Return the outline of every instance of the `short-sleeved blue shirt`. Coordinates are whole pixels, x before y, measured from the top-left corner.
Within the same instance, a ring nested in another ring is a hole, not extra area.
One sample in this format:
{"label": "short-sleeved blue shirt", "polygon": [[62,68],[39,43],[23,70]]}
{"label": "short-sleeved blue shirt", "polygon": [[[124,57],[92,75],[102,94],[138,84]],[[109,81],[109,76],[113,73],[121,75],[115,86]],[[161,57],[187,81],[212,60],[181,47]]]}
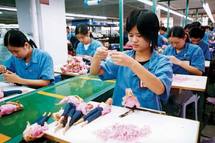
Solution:
{"label": "short-sleeved blue shirt", "polygon": [[158,44],[158,47],[162,47],[164,45],[168,45],[168,43],[164,42],[164,40],[162,39],[166,38],[164,35],[158,34],[158,42],[157,40]]}
{"label": "short-sleeved blue shirt", "polygon": [[[112,59],[106,60],[107,61],[101,63],[101,66],[104,71],[104,73],[99,77],[103,80],[112,79],[116,79],[116,83],[113,96],[113,104],[118,106],[122,106],[122,99],[125,95],[125,89],[127,88],[131,88],[135,96],[136,96],[142,107],[159,110],[162,110],[160,102],[161,100],[166,101],[168,100],[171,86],[173,73],[172,70],[172,65],[169,60],[169,59],[164,56],[157,53],[157,52],[153,51],[153,53],[149,61],[143,65],[149,71],[161,80],[164,85],[165,89],[165,92],[161,95],[159,96],[154,93],[149,89],[146,87],[140,87],[140,80],[138,76],[129,68],[124,66],[119,66],[115,64],[110,60]],[[125,53],[129,56],[134,57],[135,51],[132,50]]]}
{"label": "short-sleeved blue shirt", "polygon": [[209,49],[209,44],[204,41],[205,40],[201,40],[199,44],[198,44],[201,49],[202,49],[204,54],[205,60],[211,60],[211,57]]}
{"label": "short-sleeved blue shirt", "polygon": [[101,42],[100,42],[96,40],[92,39],[92,40],[87,50],[85,50],[84,45],[83,43],[79,42],[77,46],[76,53],[78,55],[84,55],[93,56],[94,55],[97,48],[102,46]]}
{"label": "short-sleeved blue shirt", "polygon": [[[174,56],[179,59],[181,60],[188,61],[190,65],[195,67],[199,69],[200,71],[204,72],[205,68],[205,60],[204,55],[202,50],[198,45],[194,45],[189,43],[186,43],[183,49],[178,53],[177,53],[175,48],[170,45],[164,50],[163,54],[169,56]],[[173,73],[178,74],[190,74],[185,69],[177,65],[173,64]]]}
{"label": "short-sleeved blue shirt", "polygon": [[26,64],[25,60],[23,59],[16,58],[16,57],[12,55],[5,63],[4,65],[11,71],[15,73],[19,76],[26,79],[35,79],[50,80],[52,83],[54,80],[53,61],[50,55],[46,52],[39,49],[37,49],[33,48],[32,55],[32,56],[29,63]]}
{"label": "short-sleeved blue shirt", "polygon": [[205,32],[204,35],[205,36],[201,39],[204,41],[207,43],[208,43],[209,36],[209,32]]}

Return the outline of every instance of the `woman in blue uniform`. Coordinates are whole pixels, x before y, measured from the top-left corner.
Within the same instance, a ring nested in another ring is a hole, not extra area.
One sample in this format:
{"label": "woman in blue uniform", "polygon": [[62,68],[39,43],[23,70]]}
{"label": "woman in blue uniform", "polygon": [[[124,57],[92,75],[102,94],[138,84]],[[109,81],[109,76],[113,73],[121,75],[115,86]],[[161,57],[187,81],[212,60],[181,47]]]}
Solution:
{"label": "woman in blue uniform", "polygon": [[[203,73],[205,69],[205,60],[204,55],[202,50],[198,45],[194,45],[190,43],[186,43],[186,36],[183,28],[179,26],[175,26],[170,30],[168,35],[169,39],[171,45],[170,45],[164,50],[163,54],[167,55],[173,64],[173,73],[176,74],[197,75],[201,76]],[[182,105],[187,101],[193,96],[197,96],[192,94],[192,92],[187,90],[182,90],[174,89],[172,90],[171,91],[171,98],[172,102],[178,106],[179,106],[179,114],[181,114],[182,109]]]}
{"label": "woman in blue uniform", "polygon": [[211,55],[209,49],[209,44],[203,40],[204,35],[204,31],[201,29],[197,27],[195,27],[191,29],[189,33],[190,37],[190,40],[192,44],[196,44],[197,45],[202,49],[204,54],[205,60],[211,60]]}
{"label": "woman in blue uniform", "polygon": [[184,74],[201,75],[203,74],[205,66],[204,65],[205,60],[204,55],[202,50],[198,45],[194,45],[189,43],[186,43],[186,38],[185,33],[182,27],[178,26],[174,26],[170,31],[168,35],[169,37],[170,45],[164,50],[163,54],[168,56],[173,64],[173,73],[178,74]]}
{"label": "woman in blue uniform", "polygon": [[86,57],[90,57],[89,58],[93,56],[97,48],[102,46],[101,42],[98,41],[93,39],[90,35],[91,35],[89,29],[88,31],[88,26],[84,24],[81,24],[77,26],[75,30],[75,34],[78,40],[80,41],[78,45],[77,44],[76,55],[81,55]]}
{"label": "woman in blue uniform", "polygon": [[125,88],[131,88],[134,94],[139,101],[142,107],[144,107],[158,110],[162,110],[161,105],[161,100],[166,101],[168,100],[172,79],[172,65],[168,59],[164,56],[157,53],[154,49],[156,48],[157,44],[159,25],[158,19],[156,15],[150,11],[146,10],[133,10],[127,19],[126,26],[126,30],[128,33],[129,40],[133,47],[133,49],[129,51],[123,52],[112,51],[110,54],[111,58],[106,59],[106,61],[101,61],[106,58],[108,54],[108,50],[105,48],[101,48],[97,49],[96,53],[93,58],[91,65],[91,74],[98,74],[102,80],[112,79],[116,79],[116,85],[114,91],[113,100],[113,104],[118,106],[122,106],[122,99],[125,95]]}
{"label": "woman in blue uniform", "polygon": [[4,66],[0,64],[0,73],[3,73],[4,79],[8,82],[20,84],[29,86],[38,87],[46,86],[50,84],[50,83],[54,81],[53,62],[51,56],[47,53],[37,48],[35,44],[32,40],[28,40],[26,36],[20,31],[16,30],[9,30],[5,35],[4,40],[4,44],[7,48],[12,54],[12,56],[5,62]]}

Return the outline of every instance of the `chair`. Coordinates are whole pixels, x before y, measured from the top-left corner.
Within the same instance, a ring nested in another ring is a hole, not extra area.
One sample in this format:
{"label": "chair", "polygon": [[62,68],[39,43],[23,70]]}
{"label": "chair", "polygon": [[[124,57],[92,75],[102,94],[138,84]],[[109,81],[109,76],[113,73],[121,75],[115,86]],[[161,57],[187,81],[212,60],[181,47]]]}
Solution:
{"label": "chair", "polygon": [[209,97],[206,99],[208,103],[215,105],[215,97]]}
{"label": "chair", "polygon": [[198,94],[193,94],[191,97],[182,104],[182,114],[183,118],[186,118],[186,109],[187,105],[188,105],[194,102],[195,106],[195,120],[198,120],[198,113],[197,115],[198,111],[198,101],[200,97],[201,96],[196,95]]}

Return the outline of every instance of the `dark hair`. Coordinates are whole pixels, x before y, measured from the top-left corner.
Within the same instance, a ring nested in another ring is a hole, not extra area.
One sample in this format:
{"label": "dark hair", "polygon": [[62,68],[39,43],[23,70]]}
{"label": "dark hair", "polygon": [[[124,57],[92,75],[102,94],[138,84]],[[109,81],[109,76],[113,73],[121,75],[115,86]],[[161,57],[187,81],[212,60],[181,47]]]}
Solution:
{"label": "dark hair", "polygon": [[75,35],[79,34],[86,35],[87,35],[89,30],[87,25],[85,24],[80,24],[76,27],[75,31]]}
{"label": "dark hair", "polygon": [[133,10],[127,18],[126,23],[126,31],[128,32],[135,26],[137,26],[138,32],[145,38],[150,41],[151,45],[151,50],[152,50],[157,47],[157,43],[159,27],[159,22],[157,16],[152,12],[148,10]]}
{"label": "dark hair", "polygon": [[204,36],[204,31],[201,29],[197,27],[195,27],[191,29],[189,33],[191,39],[192,38],[198,38],[202,39]]}
{"label": "dark hair", "polygon": [[201,28],[201,23],[197,21],[196,21],[192,23],[191,24],[191,28],[197,27]]}
{"label": "dark hair", "polygon": [[163,26],[161,26],[160,29],[161,30],[166,32],[167,30],[167,28]]}
{"label": "dark hair", "polygon": [[185,33],[183,28],[179,26],[175,26],[171,28],[168,34],[168,38],[171,37],[184,38],[185,37]]}
{"label": "dark hair", "polygon": [[29,41],[28,39],[25,35],[25,34],[18,30],[15,30],[14,29],[7,31],[7,32],[4,37],[4,46],[8,47],[6,46],[20,47],[24,47],[25,42],[27,42],[31,45],[32,49],[33,47],[36,48],[37,48],[36,44],[30,39]]}
{"label": "dark hair", "polygon": [[184,30],[187,29],[189,29],[190,31],[191,25],[192,24],[187,24],[186,26],[185,24]]}

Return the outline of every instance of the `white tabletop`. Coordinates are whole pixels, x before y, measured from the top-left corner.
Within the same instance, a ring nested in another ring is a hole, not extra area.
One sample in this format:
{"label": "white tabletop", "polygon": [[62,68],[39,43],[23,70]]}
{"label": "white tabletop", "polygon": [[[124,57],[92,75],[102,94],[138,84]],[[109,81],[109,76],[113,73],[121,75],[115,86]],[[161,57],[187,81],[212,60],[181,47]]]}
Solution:
{"label": "white tabletop", "polygon": [[199,130],[199,122],[191,120],[180,118],[164,115],[157,114],[143,111],[136,111],[122,118],[118,117],[123,113],[129,109],[113,106],[112,112],[97,119],[88,124],[83,127],[79,125],[72,126],[65,134],[62,133],[62,129],[58,130],[54,133],[55,122],[49,125],[49,130],[45,132],[45,136],[49,138],[63,142],[78,143],[105,143],[109,142],[114,143],[123,143],[119,141],[111,140],[105,141],[96,135],[96,132],[99,130],[104,129],[115,124],[134,125],[140,128],[149,127],[150,133],[146,136],[142,137],[135,141],[135,143],[159,143],[157,142],[164,143],[196,143],[198,138]]}
{"label": "white tabletop", "polygon": [[182,89],[196,91],[204,91],[206,90],[207,78],[206,76],[201,76],[189,75],[175,74],[173,77],[172,88]]}
{"label": "white tabletop", "polygon": [[29,87],[23,86],[19,86],[12,83],[0,82],[0,88],[5,91],[12,90],[21,90],[25,91],[21,94],[16,94],[6,97],[0,99],[0,102],[13,98],[21,95],[32,91],[36,89],[34,89]]}

